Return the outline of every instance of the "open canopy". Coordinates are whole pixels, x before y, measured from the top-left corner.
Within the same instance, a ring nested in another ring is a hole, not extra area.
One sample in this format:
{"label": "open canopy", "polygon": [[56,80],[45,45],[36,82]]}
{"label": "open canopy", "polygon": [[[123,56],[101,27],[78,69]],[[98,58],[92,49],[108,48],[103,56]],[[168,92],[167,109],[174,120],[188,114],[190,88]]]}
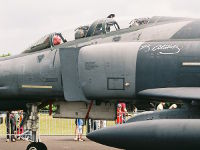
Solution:
{"label": "open canopy", "polygon": [[63,37],[61,33],[50,33],[52,34],[48,34],[44,36],[36,42],[33,44],[22,53],[28,53],[38,51],[52,47],[54,47],[55,46],[63,43],[67,41],[63,38]]}

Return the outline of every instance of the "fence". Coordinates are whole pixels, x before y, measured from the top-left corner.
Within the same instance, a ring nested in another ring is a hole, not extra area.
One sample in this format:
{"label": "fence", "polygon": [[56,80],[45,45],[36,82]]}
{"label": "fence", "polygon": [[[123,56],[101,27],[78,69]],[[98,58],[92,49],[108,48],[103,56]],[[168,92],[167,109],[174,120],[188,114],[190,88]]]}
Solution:
{"label": "fence", "polygon": [[[39,134],[42,135],[74,135],[75,129],[75,119],[68,119],[54,118],[51,116],[49,116],[48,111],[41,111],[39,114]],[[0,136],[6,136],[6,130],[5,117],[3,114],[3,122],[0,126]],[[115,124],[114,121],[107,121],[106,124],[106,126],[113,126]],[[86,126],[84,126],[83,134],[86,134]]]}

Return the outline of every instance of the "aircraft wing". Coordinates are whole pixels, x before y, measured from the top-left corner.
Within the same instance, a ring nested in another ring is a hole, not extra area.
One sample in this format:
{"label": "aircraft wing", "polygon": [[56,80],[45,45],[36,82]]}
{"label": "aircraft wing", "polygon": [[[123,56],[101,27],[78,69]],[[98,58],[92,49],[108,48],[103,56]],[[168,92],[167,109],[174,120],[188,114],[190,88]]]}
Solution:
{"label": "aircraft wing", "polygon": [[200,87],[172,87],[170,88],[164,88],[148,89],[144,90],[139,92],[138,95],[142,97],[147,97],[156,99],[160,99],[181,100],[200,100]]}

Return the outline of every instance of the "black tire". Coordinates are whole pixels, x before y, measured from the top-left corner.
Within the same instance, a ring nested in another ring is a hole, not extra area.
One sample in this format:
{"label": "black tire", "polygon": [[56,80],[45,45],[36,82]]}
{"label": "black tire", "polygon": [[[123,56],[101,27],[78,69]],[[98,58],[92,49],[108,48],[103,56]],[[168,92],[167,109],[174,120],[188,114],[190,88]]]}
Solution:
{"label": "black tire", "polygon": [[47,150],[47,148],[45,144],[40,142],[38,142],[38,144],[39,150]]}
{"label": "black tire", "polygon": [[36,142],[33,142],[28,145],[26,150],[39,150],[38,145]]}
{"label": "black tire", "polygon": [[40,142],[33,142],[29,144],[26,150],[47,150],[47,148],[45,144]]}

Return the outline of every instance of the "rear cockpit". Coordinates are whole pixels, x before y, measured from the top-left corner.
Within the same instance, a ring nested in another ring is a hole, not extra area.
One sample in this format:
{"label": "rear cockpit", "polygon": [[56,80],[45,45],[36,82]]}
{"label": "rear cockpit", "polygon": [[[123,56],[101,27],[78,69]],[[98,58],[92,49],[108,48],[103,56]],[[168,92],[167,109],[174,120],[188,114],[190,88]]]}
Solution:
{"label": "rear cockpit", "polygon": [[89,37],[103,34],[107,34],[107,33],[119,30],[120,28],[118,24],[114,19],[110,18],[105,18],[107,19],[98,20],[93,23],[90,27],[86,36],[87,37]]}
{"label": "rear cockpit", "polygon": [[89,26],[90,25],[78,27],[75,31],[76,31],[75,34],[75,39],[79,39],[82,38],[95,36],[103,34],[107,34],[107,33],[119,30],[120,28],[117,22],[113,19],[115,15],[113,14],[109,15],[108,17],[104,19],[98,20],[94,22]]}

